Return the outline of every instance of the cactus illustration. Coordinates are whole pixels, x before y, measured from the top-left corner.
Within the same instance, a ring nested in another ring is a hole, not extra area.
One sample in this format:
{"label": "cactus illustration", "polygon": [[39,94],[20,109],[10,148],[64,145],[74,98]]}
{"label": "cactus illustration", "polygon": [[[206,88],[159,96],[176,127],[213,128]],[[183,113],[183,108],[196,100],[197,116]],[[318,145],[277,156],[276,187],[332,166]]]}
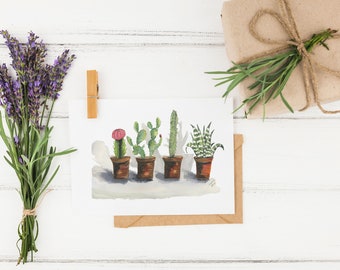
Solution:
{"label": "cactus illustration", "polygon": [[134,124],[134,130],[137,132],[136,141],[134,144],[131,138],[132,137],[127,136],[127,140],[133,149],[133,154],[136,155],[140,155],[141,158],[145,158],[145,153],[144,149],[145,145],[141,145],[142,142],[145,141],[146,137],[146,130],[144,129],[139,129],[139,125],[137,121]]}
{"label": "cactus illustration", "polygon": [[163,157],[164,165],[164,179],[169,179],[167,178],[176,179],[180,179],[181,171],[181,165],[183,157],[184,156],[178,155],[176,156],[177,147],[178,127],[178,120],[177,111],[173,110],[170,117],[170,128],[169,143],[168,147],[169,151],[169,156],[165,156]]}
{"label": "cactus illustration", "polygon": [[112,133],[112,138],[114,139],[114,143],[113,147],[115,156],[117,158],[122,158],[125,156],[126,152],[126,145],[125,140],[124,138],[126,134],[125,130],[121,129],[115,129]]}
{"label": "cactus illustration", "polygon": [[157,117],[155,127],[153,125],[150,121],[147,123],[147,127],[149,128],[150,135],[150,139],[148,143],[149,155],[149,156],[153,156],[155,151],[159,148],[162,142],[162,136],[160,133],[158,143],[156,142],[156,138],[158,134],[158,130],[161,124],[161,120]]}
{"label": "cactus illustration", "polygon": [[218,148],[222,148],[224,151],[224,147],[222,144],[218,143],[214,143],[211,141],[214,130],[210,131],[211,121],[206,128],[206,126],[203,126],[202,130],[197,124],[196,126],[192,125],[191,126],[193,130],[191,134],[192,142],[187,143],[187,147],[192,149],[196,156],[199,157],[205,158],[206,157],[213,157],[215,152]]}
{"label": "cactus illustration", "polygon": [[[140,155],[140,158],[136,157],[137,165],[137,178],[140,179],[152,180],[153,179],[155,160],[156,159],[153,155],[155,151],[159,148],[162,142],[162,137],[163,136],[159,135],[159,140],[157,143],[156,139],[158,135],[158,130],[161,124],[160,120],[157,116],[155,127],[151,122],[147,122],[147,127],[149,131],[149,136],[147,140],[147,129],[140,129],[138,122],[134,122],[134,129],[137,133],[136,141],[134,144],[130,137],[127,137],[127,142],[131,145],[133,149],[133,153],[136,155]],[[150,156],[146,157],[144,148],[147,143],[149,151],[149,155]]]}
{"label": "cactus illustration", "polygon": [[177,113],[174,109],[171,114],[170,121],[170,127],[169,146],[169,155],[170,157],[174,157],[176,153],[177,143],[177,137],[178,129],[177,131],[178,119]]}
{"label": "cactus illustration", "polygon": [[196,156],[194,157],[196,164],[196,178],[200,180],[210,180],[210,175],[213,157],[215,152],[218,148],[222,148],[224,151],[224,146],[219,143],[212,143],[212,137],[214,130],[210,131],[211,121],[208,125],[201,128],[197,125],[191,125],[192,129],[191,135],[192,141],[187,143],[187,147],[192,149]]}
{"label": "cactus illustration", "polygon": [[[144,148],[146,144],[147,131],[144,129],[140,129],[138,122],[136,121],[134,124],[134,130],[136,131],[137,135],[135,144],[131,138],[132,137],[127,136],[127,140],[133,149],[133,154],[138,155],[140,155],[141,158],[145,158],[146,156]],[[147,143],[149,151],[149,156],[153,156],[154,152],[159,148],[162,142],[162,135],[158,135],[158,130],[161,124],[161,120],[157,117],[155,127],[150,121],[146,123],[149,130],[150,138],[148,142]],[[160,138],[158,142],[156,142],[157,135]],[[143,144],[141,143],[146,142]]]}

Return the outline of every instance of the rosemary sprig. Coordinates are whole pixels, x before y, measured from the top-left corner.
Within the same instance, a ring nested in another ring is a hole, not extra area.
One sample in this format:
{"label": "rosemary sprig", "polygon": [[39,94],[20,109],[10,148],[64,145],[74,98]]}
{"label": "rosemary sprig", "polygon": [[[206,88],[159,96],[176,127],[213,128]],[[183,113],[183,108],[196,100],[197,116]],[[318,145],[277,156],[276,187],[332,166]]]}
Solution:
{"label": "rosemary sprig", "polygon": [[[235,87],[247,78],[251,78],[255,81],[247,87],[247,88],[255,93],[243,100],[241,105],[234,110],[234,113],[247,104],[249,104],[248,111],[245,112],[246,116],[259,104],[263,104],[263,117],[265,117],[265,105],[271,100],[280,97],[285,106],[293,113],[293,109],[283,95],[283,90],[293,71],[300,62],[302,58],[296,46],[291,45],[288,50],[275,55],[256,59],[248,63],[244,63],[238,64],[233,62],[233,66],[226,71],[219,71],[205,72],[208,74],[221,75],[221,77],[213,78],[219,82],[214,86],[218,86],[228,84],[227,88],[222,97],[227,98]],[[336,30],[328,29],[325,31],[315,34],[308,40],[303,43],[308,52],[311,52],[316,45],[320,45],[329,50],[326,40],[332,37]]]}

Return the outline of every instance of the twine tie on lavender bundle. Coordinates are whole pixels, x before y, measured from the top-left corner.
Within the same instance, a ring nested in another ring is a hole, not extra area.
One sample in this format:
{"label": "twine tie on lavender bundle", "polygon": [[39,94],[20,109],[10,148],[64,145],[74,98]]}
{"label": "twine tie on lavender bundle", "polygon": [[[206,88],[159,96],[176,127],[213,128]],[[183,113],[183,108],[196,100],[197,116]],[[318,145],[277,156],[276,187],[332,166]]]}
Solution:
{"label": "twine tie on lavender bundle", "polygon": [[43,193],[42,197],[39,198],[38,202],[34,208],[30,209],[25,209],[24,207],[21,221],[22,224],[24,220],[24,219],[29,216],[36,216],[36,212],[43,200],[48,193],[52,191],[52,189],[47,189],[49,190],[45,190],[47,191]]}
{"label": "twine tie on lavender bundle", "polygon": [[36,215],[36,211],[37,207],[36,207],[32,209],[24,209],[23,211],[23,215],[22,219],[26,218],[28,216],[34,216]]}

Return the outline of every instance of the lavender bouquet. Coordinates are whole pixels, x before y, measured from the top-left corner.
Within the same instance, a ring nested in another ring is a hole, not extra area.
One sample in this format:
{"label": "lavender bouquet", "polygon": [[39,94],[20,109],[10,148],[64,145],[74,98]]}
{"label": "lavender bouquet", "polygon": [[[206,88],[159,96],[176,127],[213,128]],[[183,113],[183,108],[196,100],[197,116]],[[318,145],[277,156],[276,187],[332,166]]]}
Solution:
{"label": "lavender bouquet", "polygon": [[75,57],[74,55],[69,56],[69,51],[65,50],[55,61],[53,65],[45,64],[44,61],[47,54],[46,46],[42,41],[38,42],[38,36],[31,32],[28,37],[28,43],[21,43],[6,31],[0,31],[10,52],[12,60],[11,65],[15,73],[13,77],[5,63],[0,66],[0,107],[4,108],[0,112],[0,135],[7,149],[5,159],[14,170],[20,182],[20,188],[19,193],[23,203],[23,216],[18,228],[19,238],[17,244],[19,254],[18,264],[26,262],[30,253],[33,262],[33,252],[37,252],[36,242],[39,230],[36,213],[36,209],[39,205],[41,199],[47,188],[58,172],[59,166],[50,173],[51,163],[54,157],[68,154],[76,150],[72,148],[58,152],[55,147],[49,146],[49,141],[53,128],[50,124],[50,120],[54,104],[57,99],[62,88],[63,81]]}

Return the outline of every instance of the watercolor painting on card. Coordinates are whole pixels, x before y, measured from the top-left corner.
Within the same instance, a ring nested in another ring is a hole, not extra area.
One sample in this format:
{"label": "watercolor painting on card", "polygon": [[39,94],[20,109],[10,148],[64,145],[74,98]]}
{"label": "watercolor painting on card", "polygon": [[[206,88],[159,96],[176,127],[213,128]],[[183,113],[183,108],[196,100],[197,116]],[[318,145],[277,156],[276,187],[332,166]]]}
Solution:
{"label": "watercolor painting on card", "polygon": [[[233,124],[231,102],[213,98],[208,99],[128,100],[98,100],[98,118],[87,120],[84,101],[74,101],[70,107],[71,140],[78,150],[72,161],[72,179],[77,202],[84,200],[96,212],[111,212],[117,214],[185,214],[227,212],[233,211]],[[184,208],[181,202],[185,202]]]}

